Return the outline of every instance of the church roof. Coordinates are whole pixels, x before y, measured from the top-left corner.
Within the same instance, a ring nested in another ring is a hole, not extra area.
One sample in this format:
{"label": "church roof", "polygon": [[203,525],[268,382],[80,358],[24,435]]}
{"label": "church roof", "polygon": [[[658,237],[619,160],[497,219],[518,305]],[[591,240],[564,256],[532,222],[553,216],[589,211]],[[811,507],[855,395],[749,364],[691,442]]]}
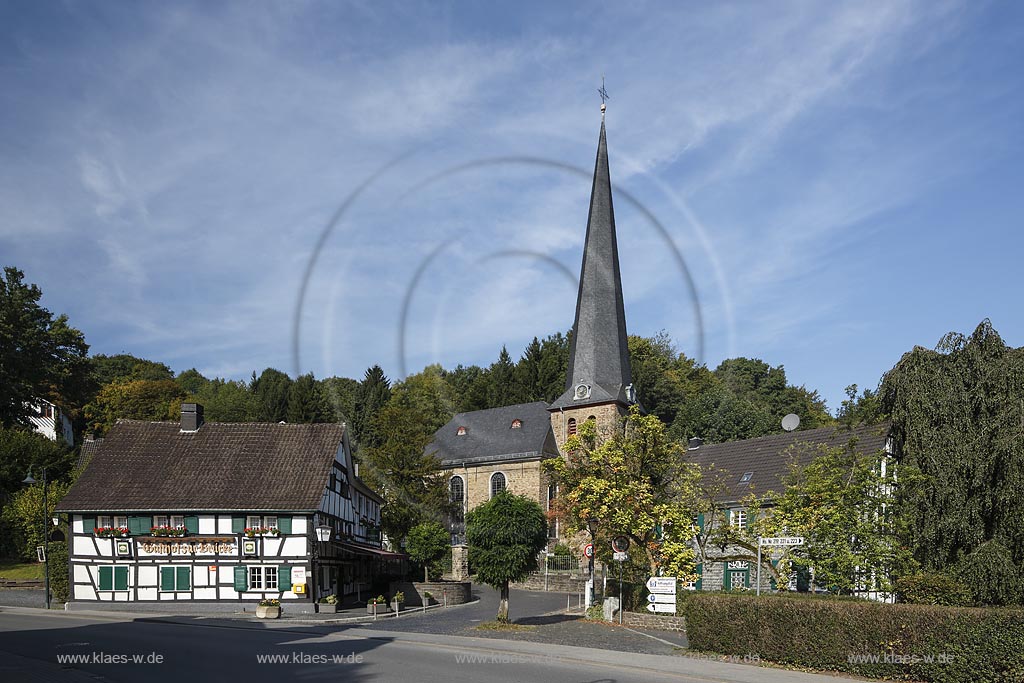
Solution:
{"label": "church roof", "polygon": [[[593,182],[574,326],[572,335],[565,393],[551,405],[551,409],[611,402],[630,403],[625,387],[632,383],[612,199],[605,126],[602,118]],[[575,388],[581,384],[590,386],[589,395],[577,399]]]}
{"label": "church roof", "polygon": [[[434,452],[446,468],[469,465],[528,460],[557,456],[558,451],[551,428],[548,406],[545,402],[535,402],[456,414],[445,426],[435,433],[433,441],[427,448],[427,452]],[[518,428],[512,425],[518,420]]]}
{"label": "church roof", "polygon": [[750,439],[701,446],[687,451],[687,459],[712,472],[722,487],[718,500],[736,503],[752,493],[760,498],[770,491],[781,492],[785,487],[784,479],[789,472],[791,464],[806,465],[822,453],[822,448],[844,446],[854,440],[856,451],[864,454],[878,452],[885,448],[889,429],[888,423],[844,429],[829,427],[772,435]]}

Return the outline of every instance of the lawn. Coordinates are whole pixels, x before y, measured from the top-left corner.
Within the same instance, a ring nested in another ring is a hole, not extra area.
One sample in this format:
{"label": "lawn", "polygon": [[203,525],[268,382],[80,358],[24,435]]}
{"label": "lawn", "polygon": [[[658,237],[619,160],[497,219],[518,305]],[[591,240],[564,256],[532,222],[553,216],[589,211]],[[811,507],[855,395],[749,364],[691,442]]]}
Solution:
{"label": "lawn", "polygon": [[0,560],[0,578],[15,580],[28,580],[37,579],[42,580],[44,577],[44,564],[36,562],[24,563],[9,560]]}

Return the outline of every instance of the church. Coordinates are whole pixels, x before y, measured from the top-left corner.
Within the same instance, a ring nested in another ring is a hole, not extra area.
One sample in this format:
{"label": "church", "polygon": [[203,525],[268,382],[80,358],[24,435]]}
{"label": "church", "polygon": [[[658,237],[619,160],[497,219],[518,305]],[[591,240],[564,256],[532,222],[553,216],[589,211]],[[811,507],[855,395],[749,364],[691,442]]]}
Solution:
{"label": "church", "polygon": [[[596,420],[599,432],[610,433],[636,399],[632,381],[618,254],[604,116],[603,107],[572,338],[564,393],[552,403],[536,402],[457,414],[436,433],[427,451],[437,454],[447,475],[451,500],[462,505],[463,514],[454,516],[451,527],[453,545],[464,543],[464,514],[504,490],[531,498],[548,511],[558,494],[542,469],[541,461],[560,455],[563,444],[585,420]],[[556,520],[552,520],[549,531],[552,541],[563,536]]]}

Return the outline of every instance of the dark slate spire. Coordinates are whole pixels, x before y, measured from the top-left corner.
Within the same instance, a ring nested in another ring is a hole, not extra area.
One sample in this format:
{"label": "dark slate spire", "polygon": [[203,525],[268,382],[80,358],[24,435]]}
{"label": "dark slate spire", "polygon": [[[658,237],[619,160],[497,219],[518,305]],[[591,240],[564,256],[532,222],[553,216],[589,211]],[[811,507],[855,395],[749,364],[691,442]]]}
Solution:
{"label": "dark slate spire", "polygon": [[552,404],[553,409],[616,401],[624,405],[632,402],[632,383],[616,237],[604,119],[604,108],[602,104],[602,120],[593,183],[573,334],[571,344],[565,393]]}

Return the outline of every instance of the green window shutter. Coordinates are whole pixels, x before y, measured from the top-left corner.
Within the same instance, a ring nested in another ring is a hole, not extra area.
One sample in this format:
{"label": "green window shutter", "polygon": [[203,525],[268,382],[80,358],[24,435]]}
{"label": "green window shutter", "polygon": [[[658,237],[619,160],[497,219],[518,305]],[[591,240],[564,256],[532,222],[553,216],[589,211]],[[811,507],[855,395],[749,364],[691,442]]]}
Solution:
{"label": "green window shutter", "polygon": [[245,592],[248,588],[248,571],[246,566],[236,566],[234,569],[234,587],[237,592]]}
{"label": "green window shutter", "polygon": [[163,566],[160,571],[160,591],[173,591],[175,588],[175,567]]}
{"label": "green window shutter", "polygon": [[190,578],[190,573],[191,571],[189,567],[177,567],[176,590],[181,591],[187,591],[191,589]]}
{"label": "green window shutter", "polygon": [[698,591],[702,590],[702,583],[703,567],[702,563],[698,563],[696,567],[697,579],[695,583],[695,589]]}
{"label": "green window shutter", "polygon": [[113,589],[113,567],[107,566],[101,566],[99,569],[99,590],[104,591],[108,591]]}
{"label": "green window shutter", "polygon": [[704,529],[704,514],[700,513],[697,517],[697,524],[699,532],[703,533]]}
{"label": "green window shutter", "polygon": [[129,516],[128,523],[129,530],[132,535],[143,535],[151,533],[152,523],[152,518],[147,516]]}
{"label": "green window shutter", "polygon": [[119,591],[124,591],[128,589],[128,566],[118,566],[114,568],[114,590]]}
{"label": "green window shutter", "polygon": [[240,533],[244,532],[246,519],[244,516],[232,516],[232,533]]}
{"label": "green window shutter", "polygon": [[732,512],[730,508],[724,511],[724,525],[727,527],[731,525],[731,516]]}
{"label": "green window shutter", "polygon": [[278,517],[278,528],[281,534],[292,534],[292,517],[288,516]]}
{"label": "green window shutter", "polygon": [[187,532],[191,534],[199,534],[199,520],[198,516],[193,515],[189,516],[184,516],[184,524]]}
{"label": "green window shutter", "polygon": [[289,566],[282,565],[278,567],[278,590],[282,592],[290,590],[292,586],[291,581],[291,567]]}
{"label": "green window shutter", "polygon": [[83,516],[83,532],[89,534],[93,533],[95,529],[96,525],[96,520],[95,516]]}

